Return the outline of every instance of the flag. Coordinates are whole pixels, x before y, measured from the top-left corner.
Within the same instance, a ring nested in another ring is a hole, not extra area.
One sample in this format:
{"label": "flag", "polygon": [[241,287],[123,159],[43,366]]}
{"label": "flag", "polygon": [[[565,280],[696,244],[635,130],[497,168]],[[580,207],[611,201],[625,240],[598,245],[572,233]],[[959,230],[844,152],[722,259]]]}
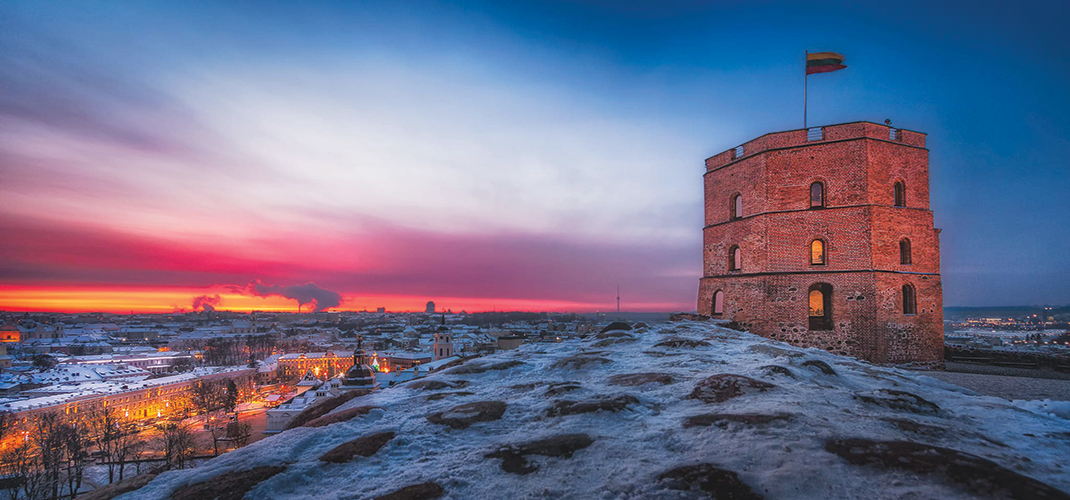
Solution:
{"label": "flag", "polygon": [[806,53],[806,75],[818,73],[830,72],[847,68],[843,63],[845,59],[843,55],[832,52],[819,52],[815,53]]}

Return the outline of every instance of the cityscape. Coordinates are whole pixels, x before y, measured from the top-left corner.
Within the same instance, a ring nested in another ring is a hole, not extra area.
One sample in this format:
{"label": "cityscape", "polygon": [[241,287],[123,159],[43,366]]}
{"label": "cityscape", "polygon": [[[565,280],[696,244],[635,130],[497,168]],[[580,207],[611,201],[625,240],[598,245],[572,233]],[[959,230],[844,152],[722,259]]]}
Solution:
{"label": "cityscape", "polygon": [[16,0],[0,5],[0,415],[0,499],[70,500],[797,499],[1070,499],[1070,204],[1066,204],[1070,6],[1052,2],[843,4],[543,0],[269,3],[60,3]]}

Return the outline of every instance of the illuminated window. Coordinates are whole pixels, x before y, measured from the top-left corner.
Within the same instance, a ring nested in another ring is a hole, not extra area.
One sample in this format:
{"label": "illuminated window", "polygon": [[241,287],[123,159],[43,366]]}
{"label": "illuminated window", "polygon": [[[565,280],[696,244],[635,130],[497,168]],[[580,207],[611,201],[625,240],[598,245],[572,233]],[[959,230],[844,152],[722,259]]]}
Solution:
{"label": "illuminated window", "polygon": [[904,238],[900,241],[899,245],[900,253],[900,258],[901,264],[905,265],[912,264],[911,243],[909,239]]}
{"label": "illuminated window", "polygon": [[730,219],[737,219],[743,217],[742,199],[742,195],[737,194],[732,197],[730,208]]}
{"label": "illuminated window", "polygon": [[894,186],[894,206],[906,207],[906,193],[905,184],[901,181],[897,181]]}
{"label": "illuminated window", "polygon": [[808,290],[809,330],[831,330],[833,325],[832,316],[832,289],[831,285],[823,283],[815,283]]}
{"label": "illuminated window", "polygon": [[814,182],[810,187],[810,207],[812,208],[825,207],[825,192],[823,183],[819,182]]}
{"label": "illuminated window", "polygon": [[810,255],[811,265],[826,265],[826,255],[825,242],[820,239],[815,239],[811,244],[811,257]]}
{"label": "illuminated window", "polygon": [[740,270],[742,261],[740,248],[737,246],[733,246],[729,252],[729,270],[735,271],[736,270]]}
{"label": "illuminated window", "polygon": [[912,284],[904,284],[902,288],[903,308],[903,313],[909,315],[916,314],[916,291]]}
{"label": "illuminated window", "polygon": [[724,308],[724,294],[722,290],[717,290],[714,295],[713,299],[712,314],[715,315],[719,315],[723,314]]}

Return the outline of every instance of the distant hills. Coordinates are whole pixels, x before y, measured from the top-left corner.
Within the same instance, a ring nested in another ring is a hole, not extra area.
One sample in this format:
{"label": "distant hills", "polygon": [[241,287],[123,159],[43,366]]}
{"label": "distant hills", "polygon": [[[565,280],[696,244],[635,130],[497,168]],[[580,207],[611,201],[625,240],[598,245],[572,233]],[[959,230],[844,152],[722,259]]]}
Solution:
{"label": "distant hills", "polygon": [[1070,305],[1065,305],[1061,306],[1005,306],[983,307],[944,307],[945,317],[949,318],[970,316],[975,317],[1017,317],[1035,314],[1041,314],[1045,313],[1045,307],[1052,307],[1052,310],[1046,312],[1047,315],[1070,314]]}

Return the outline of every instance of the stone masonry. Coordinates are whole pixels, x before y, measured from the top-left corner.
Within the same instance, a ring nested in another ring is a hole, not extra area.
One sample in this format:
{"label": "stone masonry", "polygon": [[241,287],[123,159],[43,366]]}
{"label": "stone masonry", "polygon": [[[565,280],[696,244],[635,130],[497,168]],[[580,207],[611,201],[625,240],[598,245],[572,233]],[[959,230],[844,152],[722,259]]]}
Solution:
{"label": "stone masonry", "polygon": [[[939,264],[939,230],[934,228],[929,202],[928,151],[925,146],[925,134],[868,122],[859,122],[768,134],[706,160],[705,187],[704,267],[699,289],[698,312],[742,323],[753,333],[805,347],[815,347],[877,363],[938,365],[943,359],[941,278]],[[818,319],[810,305],[812,289],[827,295]],[[824,263],[812,263],[811,244],[818,239],[824,244]],[[811,206],[811,186],[820,182],[824,197],[819,206]],[[914,291],[914,305],[903,303],[908,288]],[[731,253],[736,246],[740,253],[738,270]],[[741,196],[741,211],[734,215],[735,197]],[[715,295],[720,291],[722,308],[715,312]],[[895,196],[897,182],[903,188],[898,207]],[[908,244],[907,259],[900,253]]]}

